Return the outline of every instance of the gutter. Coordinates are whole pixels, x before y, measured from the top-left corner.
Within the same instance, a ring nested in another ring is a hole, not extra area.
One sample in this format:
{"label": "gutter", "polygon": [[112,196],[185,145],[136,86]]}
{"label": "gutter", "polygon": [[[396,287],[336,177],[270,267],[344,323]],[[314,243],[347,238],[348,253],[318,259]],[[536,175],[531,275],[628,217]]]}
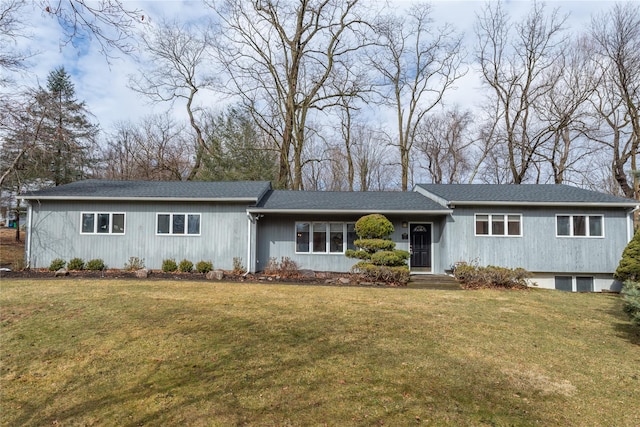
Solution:
{"label": "gutter", "polygon": [[518,206],[524,206],[529,207],[533,206],[538,207],[568,207],[619,208],[628,208],[632,207],[637,208],[636,203],[615,203],[607,202],[603,203],[599,202],[530,202],[522,201],[524,202],[496,201],[479,201],[475,202],[465,201],[449,201],[447,205],[451,208],[466,206],[495,206],[499,207]]}
{"label": "gutter", "polygon": [[248,208],[247,213],[274,213],[297,214],[368,214],[372,213],[387,214],[404,214],[437,215],[445,215],[453,213],[452,209],[432,210],[384,210],[368,209],[366,210],[356,209],[282,209]]}
{"label": "gutter", "polygon": [[257,198],[234,198],[230,197],[220,198],[195,198],[173,197],[106,197],[84,196],[73,197],[65,196],[36,196],[22,195],[17,197],[22,200],[43,200],[66,201],[140,201],[163,202],[227,202],[248,203],[250,202],[257,203]]}

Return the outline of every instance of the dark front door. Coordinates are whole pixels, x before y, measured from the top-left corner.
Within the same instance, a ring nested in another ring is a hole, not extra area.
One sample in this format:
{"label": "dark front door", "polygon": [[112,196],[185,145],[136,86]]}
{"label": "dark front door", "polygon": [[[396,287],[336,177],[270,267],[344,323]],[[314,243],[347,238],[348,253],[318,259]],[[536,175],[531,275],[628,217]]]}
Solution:
{"label": "dark front door", "polygon": [[410,249],[411,255],[410,262],[411,270],[418,271],[431,271],[431,224],[411,224],[410,231]]}

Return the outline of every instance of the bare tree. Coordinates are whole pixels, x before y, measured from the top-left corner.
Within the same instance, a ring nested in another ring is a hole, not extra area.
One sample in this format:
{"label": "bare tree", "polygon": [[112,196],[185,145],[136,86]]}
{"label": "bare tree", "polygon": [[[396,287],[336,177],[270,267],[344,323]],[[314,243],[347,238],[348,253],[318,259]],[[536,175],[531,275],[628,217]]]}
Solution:
{"label": "bare tree", "polygon": [[8,74],[5,73],[19,70],[24,68],[24,60],[29,56],[29,52],[18,51],[16,47],[18,40],[26,36],[25,25],[21,16],[22,10],[25,4],[24,0],[0,0],[0,86],[6,86],[11,80]]}
{"label": "bare tree", "polygon": [[469,148],[474,142],[470,134],[472,121],[472,115],[469,110],[463,111],[456,107],[426,117],[418,127],[416,137],[418,150],[424,157],[425,167],[434,183],[462,183],[470,170]]}
{"label": "bare tree", "polygon": [[563,27],[566,17],[561,17],[557,10],[546,16],[543,4],[533,3],[530,12],[522,21],[512,24],[501,3],[487,3],[482,12],[478,15],[475,28],[478,40],[477,61],[481,68],[483,80],[491,92],[499,108],[498,114],[495,118],[497,127],[492,133],[496,141],[506,145],[505,154],[511,182],[518,184],[527,179],[529,170],[537,160],[540,147],[548,137],[548,128],[535,119],[534,108],[553,87],[558,77],[551,72],[555,63],[564,55],[563,48],[566,44],[566,39],[563,34]]}
{"label": "bare tree", "polygon": [[589,116],[589,100],[600,81],[592,56],[592,45],[584,38],[579,38],[573,42],[563,57],[559,58],[549,70],[550,78],[554,83],[534,107],[538,119],[543,126],[548,128],[549,134],[547,141],[540,146],[539,155],[551,167],[551,176],[554,183],[560,184],[566,181],[571,173],[575,175],[584,164],[585,159],[592,156],[598,149],[587,135],[593,126]]}
{"label": "bare tree", "polygon": [[137,123],[129,122],[121,122],[116,124],[114,132],[108,136],[103,153],[102,177],[111,179],[128,180],[184,180],[192,168],[191,159],[193,151],[192,137],[183,126],[176,123],[166,112],[165,114],[146,116]]}
{"label": "bare tree", "polygon": [[369,62],[383,81],[380,90],[381,102],[394,110],[397,127],[397,136],[391,140],[400,153],[401,185],[403,192],[408,189],[411,153],[415,141],[418,126],[426,114],[441,103],[444,95],[464,73],[462,69],[461,36],[457,35],[449,24],[437,29],[431,16],[431,5],[423,3],[412,6],[406,13],[382,16],[373,26],[378,38],[378,49],[373,50]]}
{"label": "bare tree", "polygon": [[148,32],[143,34],[142,40],[148,60],[138,76],[131,79],[131,88],[149,97],[154,102],[173,102],[183,99],[190,124],[195,134],[197,145],[195,161],[187,179],[192,180],[196,177],[202,163],[202,159],[208,150],[198,115],[199,111],[195,104],[196,96],[201,90],[214,88],[216,83],[212,71],[209,67],[210,52],[213,42],[212,29],[210,25],[201,26],[181,24],[165,21],[156,26],[150,27]]}
{"label": "bare tree", "polygon": [[608,13],[596,17],[592,20],[591,33],[596,46],[596,59],[603,73],[603,83],[598,87],[593,103],[602,120],[603,128],[596,138],[610,148],[612,154],[611,167],[613,176],[626,197],[640,198],[637,179],[630,185],[627,164],[633,170],[637,170],[637,155],[640,137],[640,6],[630,3],[614,5]]}
{"label": "bare tree", "polygon": [[358,0],[314,0],[282,1],[260,0],[249,2],[242,0],[226,0],[218,10],[224,25],[220,42],[220,60],[225,66],[230,77],[233,91],[240,94],[245,104],[250,107],[257,122],[279,150],[279,169],[276,186],[303,189],[303,151],[308,138],[308,120],[312,119],[313,112],[334,105],[342,94],[334,92],[331,82],[343,77],[345,69],[343,60],[361,47],[360,27],[364,25],[357,8],[359,4]]}
{"label": "bare tree", "polygon": [[86,38],[92,38],[99,44],[101,52],[108,59],[112,57],[112,52],[116,50],[126,54],[132,53],[135,46],[132,42],[139,23],[145,23],[145,17],[140,10],[126,7],[125,2],[118,0],[101,0],[97,1],[81,0],[34,0],[32,1],[46,13],[57,19],[63,32],[63,36],[61,40],[62,44],[75,43]]}

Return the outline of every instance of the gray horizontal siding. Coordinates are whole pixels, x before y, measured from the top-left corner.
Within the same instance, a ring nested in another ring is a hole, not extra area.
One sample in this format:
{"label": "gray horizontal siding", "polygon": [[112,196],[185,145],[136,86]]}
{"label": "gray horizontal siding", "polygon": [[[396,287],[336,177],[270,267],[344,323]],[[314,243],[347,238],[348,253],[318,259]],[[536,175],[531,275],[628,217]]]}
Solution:
{"label": "gray horizontal siding", "polygon": [[[295,253],[295,222],[356,222],[361,216],[337,215],[294,215],[266,214],[258,220],[257,245],[257,261],[256,268],[259,272],[264,269],[270,258],[276,258],[279,262],[282,257],[288,257],[297,263],[300,268],[318,271],[348,272],[358,260],[347,258],[344,254],[316,253]],[[440,219],[429,216],[387,216],[394,226],[394,232],[390,238],[396,243],[396,249],[409,250],[409,241],[402,239],[402,233],[408,233],[408,228],[402,228],[402,222],[411,222],[434,223],[433,234],[435,259],[439,266],[440,223]]]}
{"label": "gray horizontal siding", "polygon": [[[462,261],[468,262],[476,261],[481,265],[494,265],[512,268],[521,267],[533,272],[558,272],[611,273],[616,269],[622,252],[627,242],[627,219],[625,209],[590,209],[586,210],[574,209],[509,209],[480,207],[473,209],[456,208],[453,217],[448,218],[443,238],[447,243],[443,251],[443,257],[449,265]],[[556,237],[556,214],[595,215],[604,215],[604,238],[568,237]],[[478,213],[483,214],[522,214],[522,237],[475,236],[475,220],[473,216]]]}
{"label": "gray horizontal siding", "polygon": [[[185,258],[195,263],[201,260],[212,261],[215,268],[232,269],[234,257],[241,257],[246,264],[247,250],[247,221],[245,204],[199,203],[142,203],[112,202],[108,203],[45,202],[41,204],[34,203],[31,242],[31,266],[35,268],[47,267],[54,258],[70,259],[76,257],[86,260],[100,258],[111,268],[123,268],[130,257],[144,258],[146,267],[159,270],[164,259],[173,258],[178,262]],[[190,236],[156,235],[156,213],[201,213],[201,236]],[[125,234],[99,235],[80,234],[81,212],[125,212]]]}

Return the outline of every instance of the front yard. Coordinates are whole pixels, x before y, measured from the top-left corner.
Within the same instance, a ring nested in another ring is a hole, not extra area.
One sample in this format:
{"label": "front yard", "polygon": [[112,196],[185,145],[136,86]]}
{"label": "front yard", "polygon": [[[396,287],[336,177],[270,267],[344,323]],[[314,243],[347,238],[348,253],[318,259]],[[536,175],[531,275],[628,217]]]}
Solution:
{"label": "front yard", "polygon": [[5,280],[0,281],[0,419],[3,425],[474,425],[640,426],[640,329],[632,326],[622,311],[619,296],[548,291],[431,291],[410,289],[341,287],[95,279]]}

